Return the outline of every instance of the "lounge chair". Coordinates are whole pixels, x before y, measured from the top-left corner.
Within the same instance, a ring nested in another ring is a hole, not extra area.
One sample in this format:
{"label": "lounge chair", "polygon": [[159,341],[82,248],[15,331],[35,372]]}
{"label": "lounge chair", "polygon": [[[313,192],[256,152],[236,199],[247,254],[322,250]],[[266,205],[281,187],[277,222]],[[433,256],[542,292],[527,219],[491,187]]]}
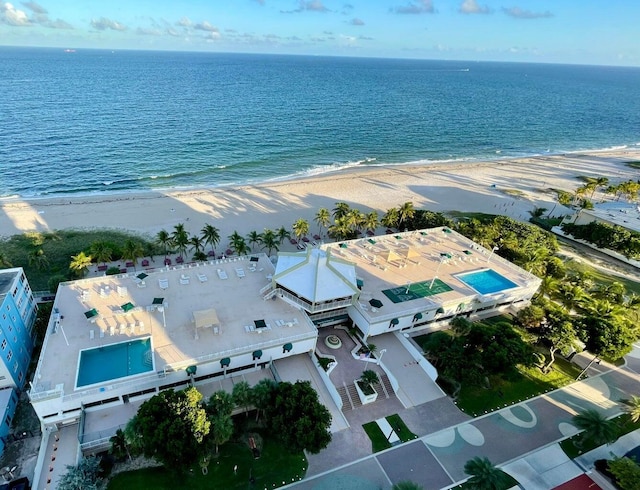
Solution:
{"label": "lounge chair", "polygon": [[205,274],[199,273],[198,276],[198,280],[202,283],[207,282],[208,280],[207,276]]}
{"label": "lounge chair", "polygon": [[158,280],[159,286],[162,290],[168,289],[169,286],[168,279],[164,278]]}

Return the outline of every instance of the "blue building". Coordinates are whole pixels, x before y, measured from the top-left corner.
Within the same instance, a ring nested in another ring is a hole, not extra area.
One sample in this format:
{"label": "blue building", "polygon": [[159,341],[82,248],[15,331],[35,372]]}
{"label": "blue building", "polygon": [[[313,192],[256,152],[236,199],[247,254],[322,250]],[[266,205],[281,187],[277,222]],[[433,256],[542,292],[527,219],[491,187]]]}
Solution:
{"label": "blue building", "polygon": [[0,388],[10,387],[22,390],[26,382],[27,373],[33,349],[34,334],[33,330],[37,311],[37,306],[22,267],[0,270]]}
{"label": "blue building", "polygon": [[7,387],[0,390],[0,455],[2,454],[6,444],[6,437],[10,432],[12,422],[18,401],[18,396],[15,389]]}

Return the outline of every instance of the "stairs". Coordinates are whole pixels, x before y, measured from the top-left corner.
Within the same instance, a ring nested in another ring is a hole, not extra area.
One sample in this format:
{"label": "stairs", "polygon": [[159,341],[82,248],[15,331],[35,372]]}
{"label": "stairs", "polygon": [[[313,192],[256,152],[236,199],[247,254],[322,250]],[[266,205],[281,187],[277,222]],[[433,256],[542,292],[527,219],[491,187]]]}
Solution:
{"label": "stairs", "polygon": [[388,377],[385,373],[383,373],[379,375],[380,381],[380,383],[385,394],[387,399],[388,398],[392,396],[396,394],[392,386]]}
{"label": "stairs", "polygon": [[[350,383],[337,388],[337,391],[340,396],[343,403],[342,410],[344,412],[356,409],[362,406],[362,404],[359,397],[354,383]],[[384,395],[385,398],[389,398],[395,395],[395,393],[392,387],[389,379],[386,374],[379,374],[380,382],[374,386],[379,393],[379,397]]]}

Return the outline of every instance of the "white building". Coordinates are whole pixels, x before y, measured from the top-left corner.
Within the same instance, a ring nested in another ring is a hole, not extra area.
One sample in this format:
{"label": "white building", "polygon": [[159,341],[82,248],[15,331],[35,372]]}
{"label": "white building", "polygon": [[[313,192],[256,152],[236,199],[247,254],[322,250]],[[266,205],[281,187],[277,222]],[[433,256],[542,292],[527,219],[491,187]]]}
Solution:
{"label": "white building", "polygon": [[298,253],[279,253],[277,267],[263,254],[112,276],[103,276],[60,284],[30,393],[31,402],[45,430],[79,422],[84,414],[143,400],[166,388],[184,388],[189,380],[186,369],[195,365],[195,382],[221,378],[232,372],[248,372],[272,367],[272,360],[314,352],[319,328],[340,323],[355,324],[365,338],[392,331],[426,331],[444,328],[453,316],[480,314],[489,316],[513,305],[525,305],[538,288],[541,280],[446,227],[328,244]]}

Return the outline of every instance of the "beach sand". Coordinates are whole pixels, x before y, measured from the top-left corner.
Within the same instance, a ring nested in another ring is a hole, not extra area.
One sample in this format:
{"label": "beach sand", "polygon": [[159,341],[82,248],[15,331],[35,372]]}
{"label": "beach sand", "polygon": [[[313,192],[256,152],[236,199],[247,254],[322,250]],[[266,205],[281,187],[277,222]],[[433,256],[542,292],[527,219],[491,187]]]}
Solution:
{"label": "beach sand", "polygon": [[[13,198],[0,200],[0,236],[4,237],[23,232],[68,229],[118,229],[131,231],[152,238],[161,228],[171,232],[176,224],[183,222],[188,233],[198,233],[207,222],[221,229],[221,248],[226,246],[226,237],[236,230],[245,237],[249,232],[284,226],[288,229],[299,218],[308,219],[312,235],[318,231],[313,218],[320,207],[333,208],[336,202],[343,201],[364,212],[376,209],[381,217],[387,209],[411,200],[416,208],[437,211],[467,211],[503,214],[522,220],[528,220],[530,211],[536,206],[553,209],[555,194],[552,189],[572,191],[583,183],[577,176],[607,176],[612,183],[638,178],[638,171],[624,165],[626,161],[640,159],[640,149],[630,149],[501,160],[489,162],[363,167],[357,167],[300,179],[234,187],[221,187],[180,191],[173,190],[36,199]],[[553,214],[560,215],[569,211],[558,205]],[[511,190],[521,191],[521,197],[510,194]]]}

